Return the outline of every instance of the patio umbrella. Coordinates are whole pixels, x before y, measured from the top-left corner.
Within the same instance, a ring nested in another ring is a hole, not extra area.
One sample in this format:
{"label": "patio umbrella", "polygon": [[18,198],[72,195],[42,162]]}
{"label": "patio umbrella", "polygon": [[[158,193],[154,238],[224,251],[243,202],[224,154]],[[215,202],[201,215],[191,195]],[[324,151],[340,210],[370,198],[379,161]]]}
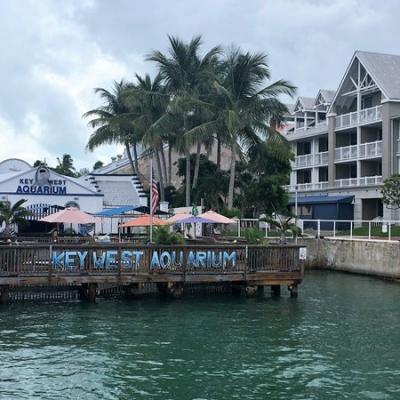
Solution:
{"label": "patio umbrella", "polygon": [[233,224],[237,222],[224,216],[211,210],[209,211],[208,211],[199,215],[200,217],[212,220],[215,222],[213,223],[226,224]]}
{"label": "patio umbrella", "polygon": [[204,223],[202,224],[208,223],[212,224],[216,223],[216,222],[210,219],[198,216],[188,216],[181,218],[174,221],[176,223],[190,224],[193,223]]}
{"label": "patio umbrella", "polygon": [[151,222],[151,216],[147,214],[132,219],[124,223],[119,225],[120,228],[129,227],[146,227],[151,225],[156,226],[160,226],[169,224],[168,223],[168,222],[153,216]]}
{"label": "patio umbrella", "polygon": [[[198,216],[189,215],[189,216],[181,218],[176,220],[175,223],[180,224],[178,223],[185,224],[198,224],[196,223],[204,224],[211,223],[209,224],[214,224],[215,222],[210,219],[205,218]],[[196,239],[196,227],[194,230],[194,239]]]}
{"label": "patio umbrella", "polygon": [[39,220],[40,221],[50,223],[60,223],[81,224],[89,224],[96,223],[96,218],[91,215],[76,208],[69,207],[55,213],[49,215]]}
{"label": "patio umbrella", "polygon": [[169,224],[173,224],[178,222],[175,221],[185,218],[192,216],[190,215],[192,214],[184,213],[179,213],[181,214],[177,214],[171,217],[166,220]]}

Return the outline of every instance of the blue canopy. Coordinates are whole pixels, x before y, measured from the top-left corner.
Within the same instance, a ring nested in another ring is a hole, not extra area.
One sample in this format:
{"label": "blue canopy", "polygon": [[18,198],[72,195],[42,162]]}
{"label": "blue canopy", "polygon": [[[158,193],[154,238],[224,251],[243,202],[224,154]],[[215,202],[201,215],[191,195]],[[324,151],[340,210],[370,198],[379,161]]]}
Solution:
{"label": "blue canopy", "polygon": [[113,208],[105,209],[100,212],[96,213],[96,216],[105,217],[110,217],[122,215],[128,212],[135,211],[142,212],[146,212],[148,208],[144,206],[140,206],[134,205],[132,206],[124,206]]}
{"label": "blue canopy", "polygon": [[[297,204],[300,205],[323,204],[331,203],[352,203],[354,196],[341,196],[318,195],[314,196],[299,196],[297,200]],[[294,205],[295,203],[295,199],[296,198],[292,197],[288,200],[290,205]]]}
{"label": "blue canopy", "polygon": [[[102,210],[102,211],[95,214],[96,216],[103,217],[111,217],[123,215],[129,212],[135,211],[137,212],[150,214],[150,210],[149,207],[145,206],[135,205],[131,205],[133,206],[124,206],[106,209]],[[155,211],[155,215],[166,215],[169,213],[159,210]]]}

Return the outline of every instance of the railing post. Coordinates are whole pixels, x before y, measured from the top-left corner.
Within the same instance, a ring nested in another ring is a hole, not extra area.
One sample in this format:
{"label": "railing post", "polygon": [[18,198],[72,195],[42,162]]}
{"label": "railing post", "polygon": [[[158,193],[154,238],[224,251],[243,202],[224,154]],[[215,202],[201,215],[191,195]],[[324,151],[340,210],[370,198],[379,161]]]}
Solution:
{"label": "railing post", "polygon": [[50,278],[52,273],[52,269],[53,259],[52,254],[53,256],[53,248],[52,244],[50,244],[49,249],[49,262],[48,277]]}
{"label": "railing post", "polygon": [[371,221],[369,221],[368,224],[368,240],[371,240]]}
{"label": "railing post", "polygon": [[388,239],[390,242],[391,238],[391,224],[389,220],[388,233]]}
{"label": "railing post", "polygon": [[320,221],[318,218],[317,225],[317,238],[320,239]]}
{"label": "railing post", "polygon": [[333,223],[333,238],[336,238],[336,220],[334,220]]}
{"label": "railing post", "polygon": [[240,239],[241,235],[241,225],[240,227],[241,223],[240,225],[240,218],[238,221],[238,236]]}
{"label": "railing post", "polygon": [[122,246],[118,245],[118,256],[117,254],[118,260],[118,275],[121,275],[122,269],[122,262],[121,257],[122,253],[121,251],[121,247]]}
{"label": "railing post", "polygon": [[350,240],[352,240],[353,236],[353,221],[350,221]]}

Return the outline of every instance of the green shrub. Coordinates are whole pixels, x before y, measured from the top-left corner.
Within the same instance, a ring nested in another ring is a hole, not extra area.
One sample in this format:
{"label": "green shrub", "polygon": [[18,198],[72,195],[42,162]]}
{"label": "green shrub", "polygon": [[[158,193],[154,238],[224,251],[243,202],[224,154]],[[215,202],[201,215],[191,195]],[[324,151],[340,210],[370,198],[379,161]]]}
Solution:
{"label": "green shrub", "polygon": [[160,227],[156,227],[153,233],[153,240],[155,244],[164,245],[173,245],[184,244],[185,242],[184,236],[178,233],[172,233],[169,231],[169,227],[163,226],[158,226]]}
{"label": "green shrub", "polygon": [[241,212],[239,209],[235,208],[230,209],[226,208],[224,208],[219,212],[223,215],[228,218],[232,218],[235,217],[240,218],[241,216]]}
{"label": "green shrub", "polygon": [[243,234],[248,244],[261,244],[264,240],[264,233],[256,228],[248,228],[243,231]]}

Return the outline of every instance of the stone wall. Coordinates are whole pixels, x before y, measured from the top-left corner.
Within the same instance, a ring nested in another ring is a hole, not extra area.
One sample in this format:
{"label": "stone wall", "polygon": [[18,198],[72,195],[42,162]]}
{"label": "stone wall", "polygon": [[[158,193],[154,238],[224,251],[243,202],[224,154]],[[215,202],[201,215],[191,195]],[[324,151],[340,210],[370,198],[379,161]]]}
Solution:
{"label": "stone wall", "polygon": [[400,279],[400,242],[375,241],[353,240],[321,239],[308,239],[301,242],[307,246],[307,255],[306,268],[319,268],[357,273],[391,278],[394,279]]}

